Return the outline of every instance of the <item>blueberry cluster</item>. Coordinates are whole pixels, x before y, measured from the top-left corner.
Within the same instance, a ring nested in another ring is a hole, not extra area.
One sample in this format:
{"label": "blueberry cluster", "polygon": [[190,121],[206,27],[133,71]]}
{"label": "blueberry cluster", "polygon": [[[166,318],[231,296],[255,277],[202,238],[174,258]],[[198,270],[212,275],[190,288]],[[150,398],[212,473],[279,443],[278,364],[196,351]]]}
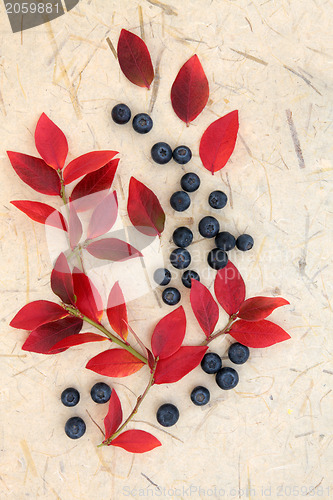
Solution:
{"label": "blueberry cluster", "polygon": [[[83,419],[80,417],[75,416],[70,418],[65,425],[65,432],[69,438],[73,439],[77,439],[83,436],[86,430],[86,425]],[[90,392],[92,398],[95,403],[101,404],[105,403],[110,400],[112,390],[108,385],[102,382],[100,382],[95,384],[92,388]],[[68,407],[73,407],[77,405],[80,400],[80,395],[77,389],[71,387],[64,390],[61,395],[61,400],[64,405]]]}

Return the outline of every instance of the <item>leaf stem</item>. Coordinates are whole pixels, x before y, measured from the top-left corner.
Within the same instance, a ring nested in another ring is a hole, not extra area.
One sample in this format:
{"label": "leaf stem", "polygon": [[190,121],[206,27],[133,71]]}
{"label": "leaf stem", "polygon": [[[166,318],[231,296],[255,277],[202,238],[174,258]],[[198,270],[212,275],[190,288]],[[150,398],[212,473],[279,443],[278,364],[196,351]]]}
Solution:
{"label": "leaf stem", "polygon": [[236,314],[230,316],[228,321],[224,328],[214,334],[212,334],[200,344],[200,345],[204,346],[209,344],[210,342],[214,340],[220,336],[229,332],[237,316]]}

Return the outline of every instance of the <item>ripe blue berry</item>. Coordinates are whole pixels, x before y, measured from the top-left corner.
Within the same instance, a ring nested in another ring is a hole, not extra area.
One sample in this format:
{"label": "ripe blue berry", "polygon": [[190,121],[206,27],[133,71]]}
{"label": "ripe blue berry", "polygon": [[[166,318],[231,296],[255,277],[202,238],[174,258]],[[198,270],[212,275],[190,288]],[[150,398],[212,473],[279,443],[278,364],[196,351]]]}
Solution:
{"label": "ripe blue berry", "polygon": [[118,124],[124,124],[128,123],[131,117],[131,112],[129,108],[126,104],[121,103],[114,106],[111,112],[111,115],[114,122]]}
{"label": "ripe blue berry", "polygon": [[164,286],[168,285],[171,279],[171,274],[169,270],[165,268],[159,268],[155,270],[154,275],[153,277],[155,282],[159,285]]}
{"label": "ripe blue berry", "polygon": [[228,367],[223,367],[217,372],[216,377],[216,382],[218,386],[222,389],[227,390],[232,389],[238,384],[239,378],[237,371],[235,369]]}
{"label": "ripe blue berry", "polygon": [[184,272],[181,279],[184,286],[188,288],[191,288],[191,280],[193,279],[199,281],[200,281],[200,278],[197,272],[192,270],[188,270]]}
{"label": "ripe blue berry", "polygon": [[182,165],[187,163],[191,160],[192,154],[190,148],[187,147],[182,145],[175,148],[172,154],[173,158],[178,164],[182,164]]}
{"label": "ripe blue berry", "polygon": [[215,353],[210,352],[205,354],[201,362],[201,367],[206,373],[211,374],[217,373],[221,368],[222,366],[222,361],[220,356],[216,353]]}
{"label": "ripe blue berry", "polygon": [[243,234],[239,236],[236,241],[236,246],[239,250],[243,251],[247,251],[251,249],[253,247],[254,241],[252,237],[250,235],[246,234]]}
{"label": "ripe blue berry", "polygon": [[217,234],[215,241],[216,247],[225,251],[228,251],[234,248],[236,243],[236,240],[233,235],[228,232],[224,231]]}
{"label": "ripe blue berry", "polygon": [[65,432],[69,438],[73,439],[77,439],[83,436],[86,430],[86,426],[84,421],[79,417],[72,417],[66,422],[65,427]]}
{"label": "ripe blue berry", "polygon": [[94,385],[91,390],[91,396],[94,402],[101,404],[105,403],[110,400],[112,390],[111,389],[108,385],[102,382],[99,382]]}
{"label": "ripe blue berry", "polygon": [[196,386],[191,393],[191,400],[195,405],[200,406],[206,405],[209,402],[210,398],[210,393],[208,389],[202,386]]}
{"label": "ripe blue berry", "polygon": [[228,356],[231,361],[235,364],[242,364],[246,362],[248,360],[250,352],[248,347],[240,343],[236,342],[229,347],[228,352]]}
{"label": "ripe blue berry", "polygon": [[171,160],[172,156],[172,150],[170,146],[167,143],[163,142],[159,142],[155,144],[154,144],[152,148],[151,149],[151,156],[154,161],[159,164],[165,164],[169,162]]}
{"label": "ripe blue berry", "polygon": [[67,388],[62,392],[61,396],[61,400],[64,405],[68,407],[72,407],[76,405],[77,405],[80,399],[80,395],[78,391],[74,388]]}
{"label": "ripe blue berry", "polygon": [[220,228],[219,222],[214,217],[210,216],[206,216],[200,220],[198,228],[201,235],[202,236],[207,238],[211,238],[215,237],[218,233]]}
{"label": "ripe blue berry", "polygon": [[182,191],[177,191],[171,196],[170,200],[170,204],[173,209],[180,212],[184,211],[190,206],[191,202],[189,195],[186,192]]}
{"label": "ripe blue berry", "polygon": [[228,261],[228,256],[226,252],[218,248],[213,248],[209,253],[207,259],[209,266],[213,268],[214,270],[218,270],[222,269],[227,265]]}
{"label": "ripe blue berry", "polygon": [[173,250],[171,254],[170,255],[170,261],[173,266],[177,269],[184,269],[188,267],[190,265],[191,261],[191,256],[189,252],[185,249],[181,248],[176,248],[178,249]]}
{"label": "ripe blue berry", "polygon": [[132,125],[134,130],[139,133],[141,134],[145,134],[149,132],[152,129],[153,125],[153,121],[151,117],[147,114],[145,113],[141,113],[136,115],[133,119]]}
{"label": "ripe blue berry", "polygon": [[176,246],[184,248],[190,245],[193,239],[193,234],[191,230],[189,228],[185,227],[178,227],[173,233],[173,242],[174,242]]}
{"label": "ripe blue berry", "polygon": [[199,188],[200,184],[200,179],[198,175],[194,173],[186,173],[181,179],[181,186],[184,191],[189,192],[193,192],[197,190]]}
{"label": "ripe blue berry", "polygon": [[164,289],[162,295],[162,299],[164,303],[171,306],[175,305],[180,301],[181,297],[181,295],[177,288],[171,287],[167,287],[169,288]]}
{"label": "ripe blue berry", "polygon": [[172,426],[178,421],[179,417],[179,412],[178,408],[174,405],[170,403],[167,403],[160,406],[157,412],[156,417],[159,424],[165,427],[169,427]]}
{"label": "ripe blue berry", "polygon": [[225,207],[228,199],[226,194],[221,191],[217,190],[210,193],[208,200],[210,206],[215,209],[221,209]]}

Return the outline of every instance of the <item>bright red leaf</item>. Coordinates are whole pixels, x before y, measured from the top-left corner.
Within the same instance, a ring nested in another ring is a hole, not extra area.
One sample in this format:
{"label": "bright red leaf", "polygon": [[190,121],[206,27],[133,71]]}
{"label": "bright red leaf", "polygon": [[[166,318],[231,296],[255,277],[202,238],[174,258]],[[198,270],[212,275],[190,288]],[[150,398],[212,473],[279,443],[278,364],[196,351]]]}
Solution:
{"label": "bright red leaf", "polygon": [[35,142],[37,150],[46,163],[56,170],[63,168],[68,152],[68,145],[67,140],[64,134],[58,126],[54,122],[49,119],[44,112],[39,119],[35,131]]}
{"label": "bright red leaf", "polygon": [[92,214],[89,224],[87,232],[87,238],[90,239],[96,238],[106,233],[111,229],[115,222],[117,218],[118,208],[118,204],[116,191],[114,191],[107,195],[96,207]]}
{"label": "bright red leaf", "polygon": [[112,261],[124,261],[133,258],[142,256],[141,252],[140,252],[131,245],[123,241],[116,238],[104,238],[98,241],[94,241],[87,246],[86,249],[89,253],[95,257],[100,259],[104,259]]}
{"label": "bright red leaf", "polygon": [[239,125],[238,120],[238,111],[235,110],[212,123],[206,130],[201,139],[199,149],[199,154],[204,167],[213,174],[223,168],[229,159],[235,147]]}
{"label": "bright red leaf", "polygon": [[264,319],[272,313],[272,311],[279,307],[290,304],[288,301],[280,297],[265,297],[259,296],[248,299],[242,303],[239,309],[238,316],[243,319],[249,321],[256,321]]}
{"label": "bright red leaf", "polygon": [[64,303],[69,304],[74,304],[75,302],[72,274],[69,267],[67,260],[64,254],[65,253],[61,253],[57,259],[51,274],[51,286],[52,290]]}
{"label": "bright red leaf", "polygon": [[158,361],[154,379],[156,384],[171,383],[178,381],[195,368],[201,361],[208,347],[206,346],[182,346],[170,357]]}
{"label": "bright red leaf", "polygon": [[142,453],[150,451],[156,447],[161,446],[161,442],[155,437],[149,433],[145,431],[139,430],[127,430],[116,437],[110,444],[114,446],[120,447],[129,452],[134,453]]}
{"label": "bright red leaf", "polygon": [[118,280],[112,288],[108,297],[107,312],[108,319],[111,327],[119,336],[125,340],[127,339],[128,332],[127,323],[128,322],[127,311],[125,300],[121,289]]}
{"label": "bright red leaf", "polygon": [[86,368],[87,368],[101,375],[112,377],[126,377],[140,370],[145,364],[125,349],[110,349],[99,354],[93,358],[87,363]]}
{"label": "bright red leaf", "polygon": [[255,321],[257,322],[252,321],[238,320],[232,326],[228,333],[238,342],[249,347],[257,348],[261,348],[270,346],[288,339],[291,338],[289,334],[279,326],[267,320]]}
{"label": "bright red leaf", "polygon": [[176,309],[161,319],[156,326],[153,333],[151,341],[152,349],[154,356],[161,359],[169,357],[179,349],[184,339],[186,328],[186,318],[184,310],[182,306],[181,306]]}
{"label": "bright red leaf", "polygon": [[57,304],[46,300],[38,300],[25,305],[15,316],[10,323],[10,326],[20,329],[32,330],[43,324],[62,318],[68,315],[67,311]]}
{"label": "bright red leaf", "polygon": [[106,165],[119,152],[107,150],[105,151],[95,151],[87,153],[78,157],[70,162],[66,167],[63,172],[64,184],[69,184],[80,177],[95,171]]}
{"label": "bright red leaf", "polygon": [[104,420],[105,432],[105,440],[109,439],[119,427],[121,424],[123,416],[121,404],[118,396],[115,390],[116,389],[112,389],[111,395],[109,403],[108,412]]}
{"label": "bright red leaf", "polygon": [[118,60],[122,71],[127,78],[133,83],[141,87],[146,87],[149,89],[154,76],[154,71],[148,49],[146,45],[142,39],[136,35],[122,28],[117,47]]}
{"label": "bright red leaf", "polygon": [[61,185],[60,179],[56,171],[48,165],[42,159],[16,152],[8,151],[6,152],[14,169],[18,176],[28,185],[38,192],[49,195],[60,195]]}
{"label": "bright red leaf", "polygon": [[231,315],[236,314],[245,298],[245,284],[237,268],[229,261],[226,267],[217,272],[214,285],[215,294],[219,303],[228,314]]}
{"label": "bright red leaf", "polygon": [[145,185],[133,177],[130,179],[128,203],[127,208],[129,217],[133,225],[141,232],[146,235],[151,236],[159,235],[164,231],[165,218],[165,214],[156,195]]}
{"label": "bright red leaf", "polygon": [[74,268],[72,276],[73,278],[74,293],[76,297],[76,306],[82,314],[95,321],[100,322],[102,316],[103,310],[103,305],[101,297],[97,289],[88,276],[81,271],[77,268]]}
{"label": "bright red leaf", "polygon": [[100,342],[110,340],[104,336],[93,333],[88,332],[84,333],[71,335],[59,341],[54,345],[50,348],[49,353],[56,351],[67,349],[71,347],[81,345],[86,343],[95,342]]}
{"label": "bright red leaf", "polygon": [[178,117],[187,124],[194,120],[203,110],[207,103],[209,95],[209,87],[207,78],[197,55],[193,55],[181,68],[172,86],[171,93],[171,100],[173,108]]}
{"label": "bright red leaf", "polygon": [[32,201],[19,200],[15,200],[10,202],[34,221],[60,229],[67,231],[67,224],[62,214],[52,207],[46,204],[38,202]]}
{"label": "bright red leaf", "polygon": [[213,333],[214,329],[219,318],[219,310],[218,305],[210,292],[203,284],[196,280],[191,280],[191,285],[190,299],[193,312],[207,338]]}
{"label": "bright red leaf", "polygon": [[69,203],[69,238],[71,250],[75,248],[79,242],[83,233],[82,224],[77,214],[75,207],[73,203]]}
{"label": "bright red leaf", "polygon": [[[26,340],[22,347],[23,350],[38,353],[49,354],[50,349],[59,341],[69,336],[78,334],[82,328],[83,322],[80,318],[69,316],[40,326],[33,330]],[[52,353],[61,352],[66,349],[60,349],[57,351],[52,351]]]}

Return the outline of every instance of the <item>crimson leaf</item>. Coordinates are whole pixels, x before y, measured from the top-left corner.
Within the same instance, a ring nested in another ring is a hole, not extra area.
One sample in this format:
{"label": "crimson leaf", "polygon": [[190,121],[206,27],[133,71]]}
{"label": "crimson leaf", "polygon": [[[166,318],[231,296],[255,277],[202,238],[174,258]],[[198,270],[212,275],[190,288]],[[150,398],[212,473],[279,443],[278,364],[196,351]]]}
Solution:
{"label": "crimson leaf", "polygon": [[129,217],[133,225],[141,232],[149,236],[154,236],[159,235],[164,231],[165,218],[165,214],[156,195],[142,183],[133,177],[130,179],[128,203],[127,208]]}
{"label": "crimson leaf", "polygon": [[161,442],[155,437],[149,433],[145,431],[139,430],[127,430],[116,437],[110,444],[114,446],[120,447],[131,453],[142,453],[150,451],[156,447],[161,446]]}
{"label": "crimson leaf", "polygon": [[125,349],[111,349],[103,352],[94,357],[87,363],[86,368],[104,376],[115,377],[124,377],[133,374],[142,368],[145,364]]}
{"label": "crimson leaf", "polygon": [[288,339],[291,338],[289,334],[279,326],[267,320],[254,321],[237,320],[232,326],[228,333],[238,342],[249,347],[256,348],[261,348],[270,346]]}
{"label": "crimson leaf", "polygon": [[235,266],[228,260],[228,264],[222,269],[217,272],[214,285],[215,294],[218,301],[225,311],[230,315],[236,314],[245,298],[245,285],[241,275]]}
{"label": "crimson leaf", "polygon": [[47,164],[56,170],[63,168],[68,152],[68,145],[66,137],[59,127],[56,126],[55,123],[50,120],[45,113],[42,113],[38,121],[35,131],[35,142],[37,150]]}
{"label": "crimson leaf", "polygon": [[184,310],[182,306],[181,306],[161,319],[156,326],[153,333],[151,341],[152,349],[154,356],[161,359],[169,357],[179,349],[184,339],[186,327],[186,318]]}
{"label": "crimson leaf", "polygon": [[208,347],[206,346],[183,346],[171,356],[158,361],[154,379],[155,384],[172,383],[178,381],[195,368],[201,361]]}
{"label": "crimson leaf", "polygon": [[219,309],[217,304],[209,290],[201,283],[196,280],[191,280],[191,286],[190,299],[193,312],[206,336],[208,338],[213,332],[219,317]]}
{"label": "crimson leaf", "polygon": [[32,330],[43,324],[62,318],[68,315],[67,311],[58,304],[44,300],[37,300],[25,305],[15,316],[10,323],[10,326],[20,329]]}
{"label": "crimson leaf", "polygon": [[122,28],[119,39],[117,49],[118,60],[122,71],[127,78],[133,83],[141,87],[146,87],[149,89],[151,83],[154,77],[154,72],[148,48],[142,39],[136,35]]}

